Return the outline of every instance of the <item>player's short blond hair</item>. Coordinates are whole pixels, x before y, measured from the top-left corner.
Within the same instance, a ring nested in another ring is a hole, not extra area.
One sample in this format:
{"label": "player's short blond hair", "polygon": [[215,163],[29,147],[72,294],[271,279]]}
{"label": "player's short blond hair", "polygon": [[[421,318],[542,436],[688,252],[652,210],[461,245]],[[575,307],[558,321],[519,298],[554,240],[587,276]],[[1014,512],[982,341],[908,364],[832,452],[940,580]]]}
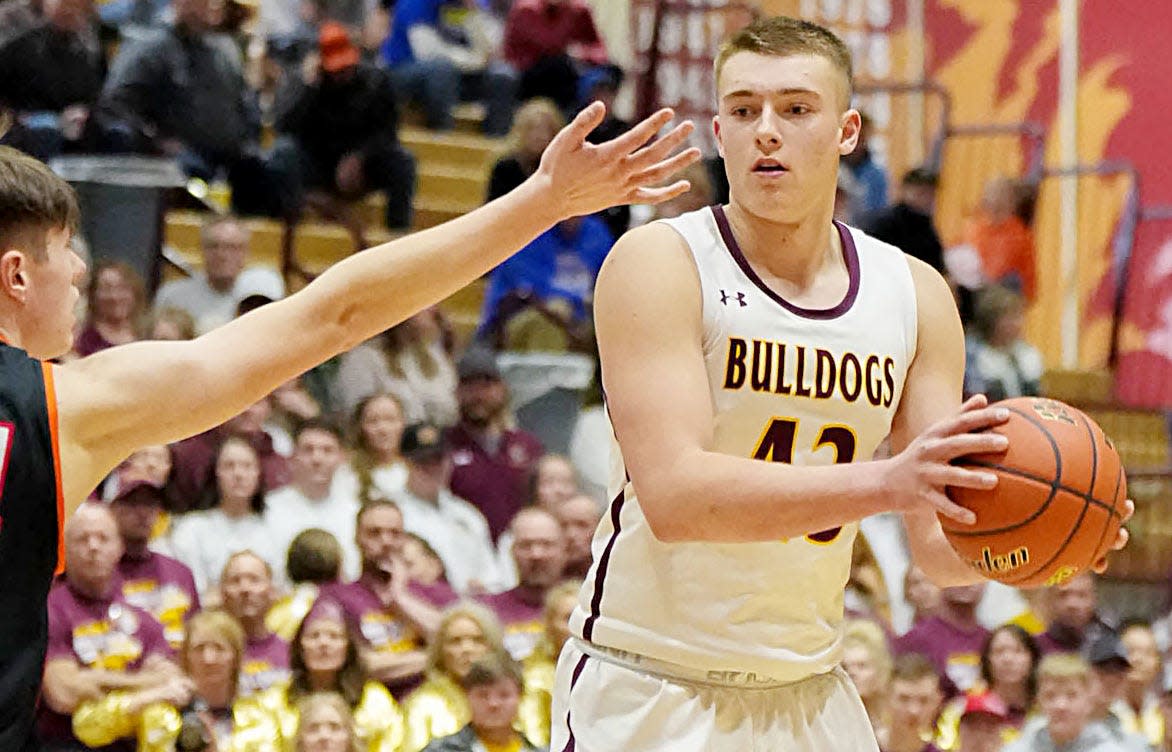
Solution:
{"label": "player's short blond hair", "polygon": [[731,36],[722,43],[714,62],[715,76],[718,84],[723,67],[729,58],[740,51],[778,57],[801,55],[816,55],[827,59],[843,76],[845,87],[844,109],[848,105],[853,95],[853,65],[850,51],[839,37],[825,27],[806,21],[783,16],[777,16],[758,19]]}
{"label": "player's short blond hair", "polygon": [[1087,662],[1077,654],[1069,653],[1056,653],[1044,657],[1039,664],[1037,670],[1037,678],[1039,685],[1045,681],[1076,680],[1088,683],[1090,676],[1090,668]]}

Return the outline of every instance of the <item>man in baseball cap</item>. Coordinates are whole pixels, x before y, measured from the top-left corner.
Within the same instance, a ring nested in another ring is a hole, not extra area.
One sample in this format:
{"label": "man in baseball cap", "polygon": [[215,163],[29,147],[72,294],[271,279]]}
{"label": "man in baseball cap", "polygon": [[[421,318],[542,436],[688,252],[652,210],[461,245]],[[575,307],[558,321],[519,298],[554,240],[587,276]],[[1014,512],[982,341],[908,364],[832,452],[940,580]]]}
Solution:
{"label": "man in baseball cap", "polygon": [[1008,718],[1008,708],[1001,698],[990,692],[970,693],[966,698],[960,721],[959,743],[956,752],[996,752],[1001,749],[1003,742],[1002,734]]}

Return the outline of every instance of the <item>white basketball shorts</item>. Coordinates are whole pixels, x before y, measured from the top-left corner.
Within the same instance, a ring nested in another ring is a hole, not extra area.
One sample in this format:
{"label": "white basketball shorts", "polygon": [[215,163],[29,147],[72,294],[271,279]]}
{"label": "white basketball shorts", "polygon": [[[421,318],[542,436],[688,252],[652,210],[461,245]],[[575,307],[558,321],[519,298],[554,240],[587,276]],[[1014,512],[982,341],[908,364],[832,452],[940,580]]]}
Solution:
{"label": "white basketball shorts", "polygon": [[640,659],[638,667],[571,638],[562,651],[557,668],[552,713],[551,752],[879,752],[866,711],[850,679],[841,668],[794,683],[745,686],[736,682],[715,684],[690,677],[682,679],[655,670],[660,664]]}

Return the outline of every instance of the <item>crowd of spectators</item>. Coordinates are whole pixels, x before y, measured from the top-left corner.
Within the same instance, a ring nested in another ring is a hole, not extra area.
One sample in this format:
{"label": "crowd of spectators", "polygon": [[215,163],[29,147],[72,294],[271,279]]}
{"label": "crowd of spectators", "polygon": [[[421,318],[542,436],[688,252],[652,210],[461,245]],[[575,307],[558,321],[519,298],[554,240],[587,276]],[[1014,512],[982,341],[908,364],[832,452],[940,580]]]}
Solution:
{"label": "crowd of spectators", "polygon": [[[539,749],[548,744],[554,667],[590,556],[606,481],[593,459],[551,453],[515,416],[499,351],[592,353],[591,308],[595,276],[615,239],[632,224],[694,210],[724,199],[718,163],[688,171],[694,191],[648,213],[632,206],[560,223],[490,274],[475,341],[459,349],[442,312],[429,309],[295,380],[216,428],[170,446],[143,447],[112,474],[65,528],[66,572],[50,595],[50,636],[40,728],[48,750],[196,750],[212,739],[217,750],[432,752]],[[388,229],[410,228],[417,167],[397,136],[400,116],[413,107],[431,130],[451,130],[459,101],[481,102],[485,135],[505,137],[484,197],[490,201],[524,181],[559,128],[589,99],[613,100],[623,83],[582,0],[438,0],[273,2],[110,0],[0,1],[0,106],[9,118],[3,140],[44,159],[80,152],[171,156],[193,179],[228,182],[235,212],[288,217],[315,191],[348,201],[380,190]],[[1131,620],[1118,624],[1097,609],[1094,578],[1085,575],[1045,592],[1022,593],[997,585],[939,590],[910,562],[898,521],[880,516],[861,526],[848,593],[842,656],[885,752],[1172,749],[1172,673],[1162,670],[1169,626]],[[995,399],[1039,393],[1042,359],[1023,336],[1025,309],[1036,293],[1030,187],[1008,178],[992,180],[959,246],[945,249],[934,227],[936,174],[918,167],[891,184],[879,157],[865,140],[842,164],[836,216],[942,271],[955,289],[968,334],[965,390]],[[249,261],[250,226],[234,213],[204,221],[199,269],[154,291],[128,265],[101,259],[91,267],[75,348],[78,357],[137,339],[190,339],[286,294],[283,278]],[[611,138],[628,126],[612,109],[591,140]]]}

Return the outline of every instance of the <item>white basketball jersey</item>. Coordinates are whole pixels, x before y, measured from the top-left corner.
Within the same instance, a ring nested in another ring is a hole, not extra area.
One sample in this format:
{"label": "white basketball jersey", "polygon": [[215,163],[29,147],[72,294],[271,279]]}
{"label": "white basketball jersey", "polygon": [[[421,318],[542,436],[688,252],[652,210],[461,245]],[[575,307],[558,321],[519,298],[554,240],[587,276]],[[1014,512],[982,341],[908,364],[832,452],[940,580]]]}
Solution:
{"label": "white basketball jersey", "polygon": [[[743,257],[720,206],[666,220],[686,240],[698,269],[702,293],[703,347],[715,417],[714,451],[741,457],[808,465],[824,465],[870,459],[890,429],[916,345],[917,319],[915,289],[903,252],[843,225],[837,225],[850,278],[849,290],[838,306],[813,311],[793,305],[765,286]],[[593,564],[570,622],[575,635],[598,647],[683,667],[722,682],[795,681],[830,670],[839,663],[843,601],[858,524],[775,542],[730,544],[705,542],[663,543],[653,536],[622,463],[620,446],[615,445],[611,504],[593,540]]]}

